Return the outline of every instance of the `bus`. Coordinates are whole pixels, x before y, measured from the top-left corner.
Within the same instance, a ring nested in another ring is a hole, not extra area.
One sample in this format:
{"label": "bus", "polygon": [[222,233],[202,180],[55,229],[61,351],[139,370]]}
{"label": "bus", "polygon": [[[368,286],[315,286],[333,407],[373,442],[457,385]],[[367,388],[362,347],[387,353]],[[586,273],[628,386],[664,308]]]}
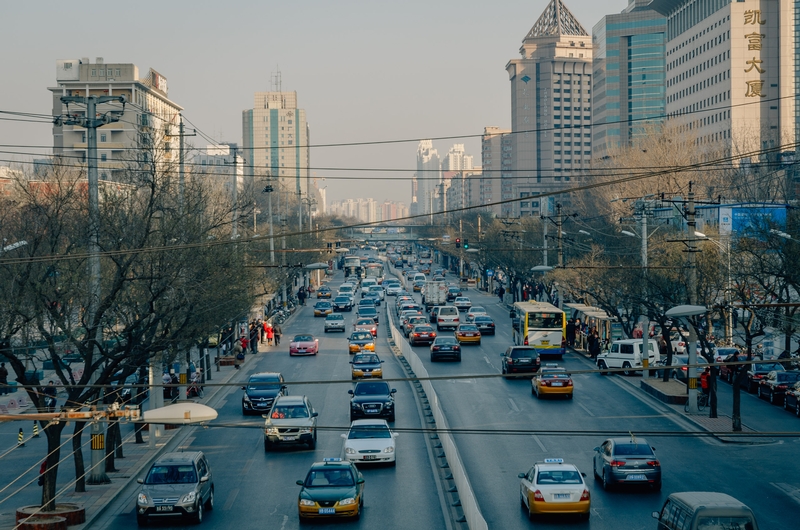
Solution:
{"label": "bus", "polygon": [[511,312],[513,343],[517,345],[524,345],[533,346],[540,355],[564,357],[565,349],[566,320],[564,311],[549,303],[533,301],[515,302]]}
{"label": "bus", "polygon": [[346,278],[352,276],[356,278],[361,278],[361,258],[357,256],[345,256],[344,261],[344,272]]}
{"label": "bus", "polygon": [[383,263],[368,263],[364,266],[365,278],[374,278],[378,281],[378,285],[382,283],[384,276],[384,267]]}

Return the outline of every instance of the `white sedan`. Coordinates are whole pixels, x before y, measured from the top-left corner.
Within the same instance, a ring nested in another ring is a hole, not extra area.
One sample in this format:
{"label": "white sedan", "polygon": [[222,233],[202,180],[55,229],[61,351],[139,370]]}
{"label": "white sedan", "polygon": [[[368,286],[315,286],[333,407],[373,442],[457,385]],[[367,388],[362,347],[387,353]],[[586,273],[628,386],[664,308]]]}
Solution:
{"label": "white sedan", "polygon": [[472,306],[471,300],[467,297],[456,297],[453,304],[460,312],[464,312],[469,310]]}
{"label": "white sedan", "polygon": [[395,438],[399,435],[391,431],[385,419],[361,419],[352,422],[349,432],[340,436],[344,439],[343,458],[347,461],[358,463],[387,463],[393,467],[396,463]]}

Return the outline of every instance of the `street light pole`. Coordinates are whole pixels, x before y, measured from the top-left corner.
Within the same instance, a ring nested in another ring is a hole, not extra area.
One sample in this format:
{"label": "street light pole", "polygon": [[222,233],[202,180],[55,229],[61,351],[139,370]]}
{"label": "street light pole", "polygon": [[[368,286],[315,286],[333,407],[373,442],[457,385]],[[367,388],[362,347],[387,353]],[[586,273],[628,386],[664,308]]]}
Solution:
{"label": "street light pole", "polygon": [[727,259],[726,297],[725,297],[727,308],[725,338],[727,343],[732,344],[733,330],[733,308],[731,307],[732,301],[731,261],[730,244],[730,236],[726,237],[724,247],[721,242],[710,238],[705,234],[695,230],[694,235],[706,241],[712,242],[721,250],[725,251]]}

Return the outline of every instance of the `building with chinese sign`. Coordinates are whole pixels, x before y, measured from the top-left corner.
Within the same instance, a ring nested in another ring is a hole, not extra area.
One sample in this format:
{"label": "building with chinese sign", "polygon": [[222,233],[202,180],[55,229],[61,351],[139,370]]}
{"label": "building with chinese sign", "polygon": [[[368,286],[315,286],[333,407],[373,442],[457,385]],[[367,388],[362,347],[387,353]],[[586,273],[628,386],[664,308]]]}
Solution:
{"label": "building with chinese sign", "polygon": [[793,151],[796,134],[795,113],[796,92],[794,2],[787,0],[654,0],[649,7],[667,17],[666,67],[666,112],[671,119],[682,120],[686,131],[695,137],[698,145],[723,146],[734,156],[763,149],[778,148],[782,145]]}
{"label": "building with chinese sign", "polygon": [[266,171],[273,177],[278,177],[283,185],[292,192],[307,196],[310,184],[309,171],[310,162],[309,131],[305,110],[298,108],[297,92],[274,91],[276,92],[255,92],[253,109],[243,110],[243,153],[248,167],[246,171],[248,175],[258,177]]}
{"label": "building with chinese sign", "polygon": [[513,216],[540,215],[540,201],[534,198],[539,194],[558,191],[573,185],[590,166],[591,156],[591,88],[593,51],[591,37],[560,0],[552,0],[523,40],[519,58],[510,60],[506,66],[511,85],[511,171],[513,175],[510,198],[522,200],[511,203]]}

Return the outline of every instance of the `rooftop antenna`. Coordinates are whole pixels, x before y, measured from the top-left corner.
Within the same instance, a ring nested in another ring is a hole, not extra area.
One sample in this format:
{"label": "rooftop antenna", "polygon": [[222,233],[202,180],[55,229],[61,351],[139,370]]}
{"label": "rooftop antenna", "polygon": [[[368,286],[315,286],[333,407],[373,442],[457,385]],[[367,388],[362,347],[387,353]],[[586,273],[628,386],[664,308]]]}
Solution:
{"label": "rooftop antenna", "polygon": [[276,72],[271,73],[271,87],[273,92],[282,92],[282,79],[281,72],[278,65],[276,65]]}

